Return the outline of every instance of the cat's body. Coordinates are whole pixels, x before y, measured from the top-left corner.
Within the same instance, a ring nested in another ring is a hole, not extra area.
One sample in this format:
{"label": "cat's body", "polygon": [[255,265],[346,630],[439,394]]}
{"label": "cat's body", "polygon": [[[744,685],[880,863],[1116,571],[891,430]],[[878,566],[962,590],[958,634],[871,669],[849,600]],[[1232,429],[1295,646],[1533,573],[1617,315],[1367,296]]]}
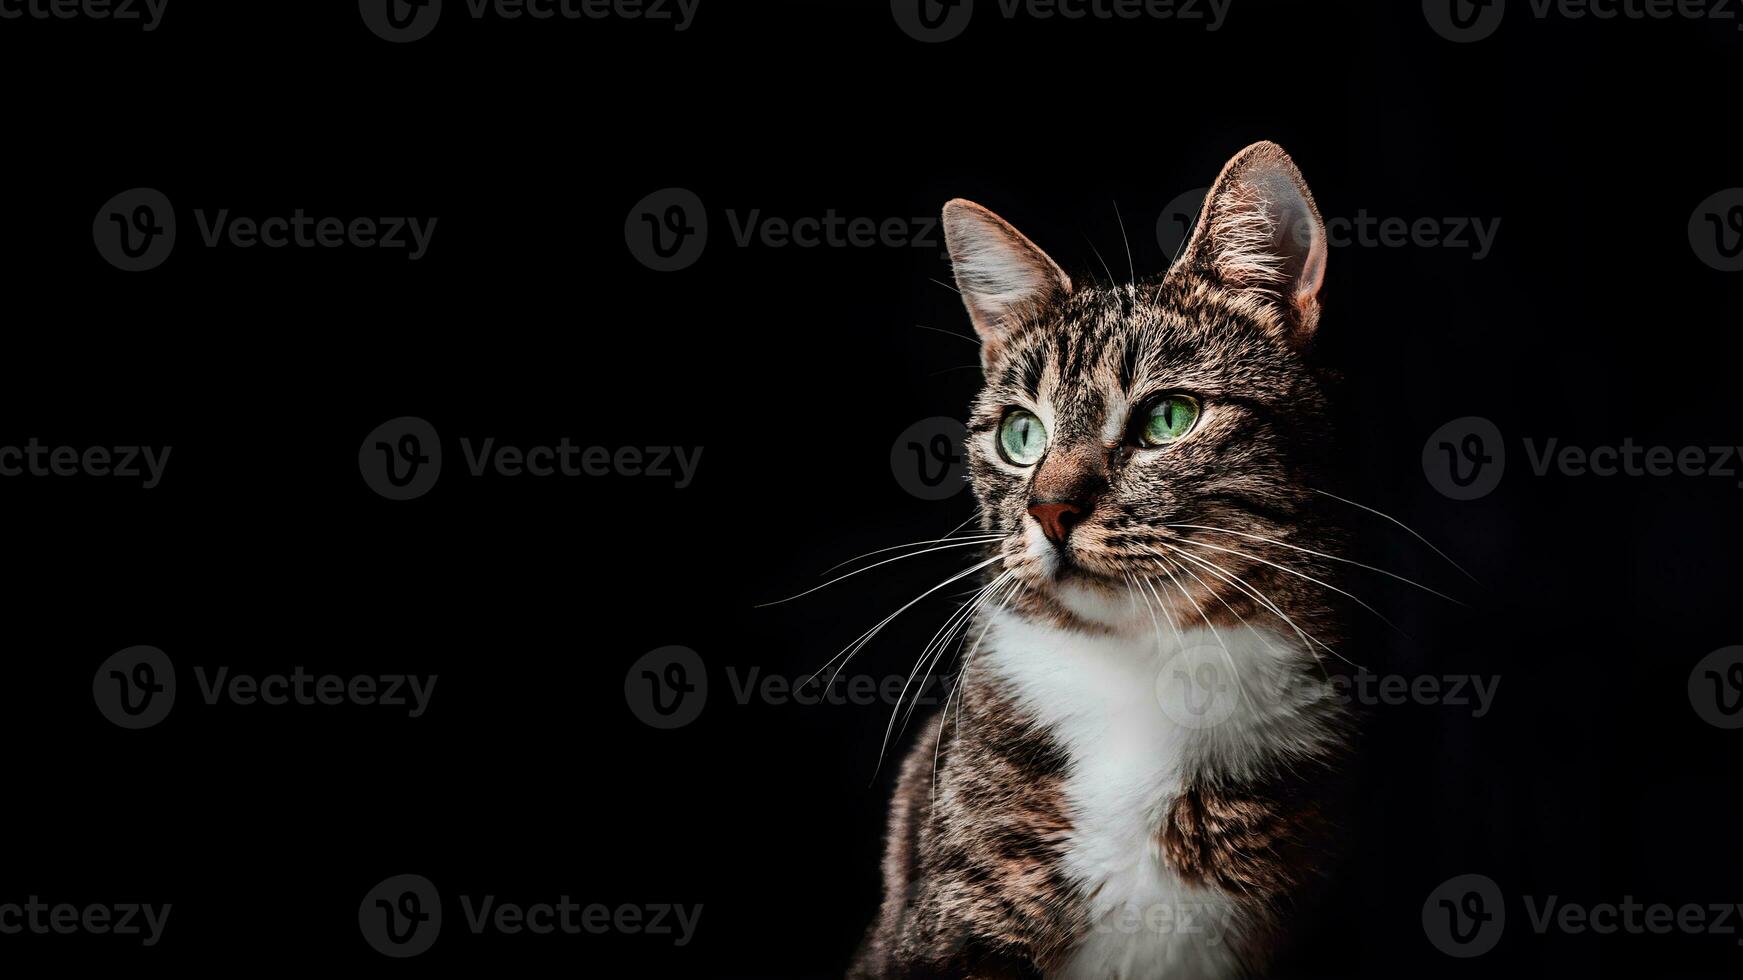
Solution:
{"label": "cat's body", "polygon": [[994,565],[967,626],[965,664],[956,694],[907,755],[891,810],[883,905],[853,971],[854,977],[1231,977],[1261,970],[1274,950],[1292,900],[1323,852],[1319,780],[1339,755],[1349,727],[1322,660],[1338,636],[1324,558],[1337,539],[1319,514],[1310,480],[1325,444],[1323,388],[1305,352],[1317,320],[1325,236],[1295,167],[1275,146],[1260,143],[1232,160],[1208,200],[1193,242],[1161,281],[1079,289],[1028,240],[978,206],[953,201],[944,215],[958,282],[982,339],[987,382],[969,427],[972,476]]}

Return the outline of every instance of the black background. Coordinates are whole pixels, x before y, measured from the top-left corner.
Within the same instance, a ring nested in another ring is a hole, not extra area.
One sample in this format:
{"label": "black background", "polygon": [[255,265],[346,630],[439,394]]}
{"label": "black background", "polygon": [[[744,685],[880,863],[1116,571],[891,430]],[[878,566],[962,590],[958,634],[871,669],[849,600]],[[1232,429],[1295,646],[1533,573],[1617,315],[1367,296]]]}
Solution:
{"label": "black background", "polygon": [[[1685,232],[1697,203],[1736,184],[1735,22],[1537,20],[1517,6],[1494,38],[1460,46],[1434,35],[1417,3],[1235,4],[1220,32],[1172,21],[1009,22],[984,12],[957,41],[920,45],[897,30],[886,3],[704,3],[689,32],[636,22],[474,22],[452,9],[426,40],[388,45],[345,3],[171,5],[155,33],[107,22],[0,21],[9,195],[0,237],[8,304],[0,444],[173,445],[164,485],[84,478],[0,480],[7,520],[6,853],[0,901],[174,903],[163,943],[149,950],[117,937],[0,936],[0,964],[158,965],[198,973],[343,968],[407,974],[454,966],[722,977],[838,976],[875,907],[889,767],[876,764],[890,706],[737,704],[726,670],[805,675],[898,605],[967,563],[960,551],[899,562],[788,605],[758,609],[862,551],[941,535],[969,516],[968,493],[938,504],[910,497],[891,476],[890,443],[915,420],[963,413],[977,383],[972,346],[931,330],[968,331],[938,248],[739,248],[726,215],[928,217],[953,195],[987,203],[1080,275],[1126,274],[1118,211],[1140,273],[1166,266],[1153,229],[1164,205],[1251,141],[1274,138],[1296,157],[1327,216],[1500,217],[1495,250],[1343,247],[1332,251],[1321,340],[1339,368],[1345,487],[1428,536],[1485,583],[1479,590],[1391,524],[1351,512],[1362,557],[1471,600],[1466,611],[1374,576],[1362,594],[1415,637],[1364,630],[1357,659],[1380,673],[1500,676],[1490,714],[1431,704],[1380,708],[1369,719],[1351,858],[1289,971],[1310,975],[1473,975],[1502,966],[1621,976],[1735,976],[1737,936],[1536,935],[1520,901],[1715,903],[1740,900],[1736,736],[1701,722],[1684,689],[1694,661],[1739,639],[1732,560],[1742,527],[1737,479],[1534,476],[1521,442],[1736,444],[1736,278],[1699,262]],[[440,675],[427,717],[382,708],[205,706],[191,667]],[[535,901],[702,903],[700,931],[685,948],[648,936],[473,936],[461,929],[457,894]],[[509,442],[705,446],[698,480],[466,478],[457,437]],[[199,247],[195,208],[261,216],[439,215],[430,253]],[[357,903],[377,881],[402,872],[428,875],[450,900],[442,939],[417,960],[383,959],[357,933]],[[111,652],[143,642],[165,649],[181,672],[179,705],[156,729],[123,732],[92,707],[91,673]],[[426,417],[447,440],[451,468],[427,497],[399,504],[370,492],[356,467],[363,436],[401,414]],[[1440,882],[1465,872],[1491,875],[1509,897],[1507,934],[1487,957],[1455,961],[1423,937],[1421,903]],[[162,268],[122,274],[92,247],[91,218],[114,193],[144,185],[176,202],[182,238]],[[699,721],[672,732],[644,727],[624,704],[624,671],[648,649],[691,646],[709,663],[711,696]],[[624,218],[644,194],[673,185],[699,194],[714,228],[702,260],[676,274],[645,270],[625,249]],[[1425,480],[1421,448],[1436,427],[1468,414],[1492,419],[1507,438],[1508,475],[1481,501],[1449,501]],[[899,619],[850,672],[901,675],[951,607],[943,595]]]}

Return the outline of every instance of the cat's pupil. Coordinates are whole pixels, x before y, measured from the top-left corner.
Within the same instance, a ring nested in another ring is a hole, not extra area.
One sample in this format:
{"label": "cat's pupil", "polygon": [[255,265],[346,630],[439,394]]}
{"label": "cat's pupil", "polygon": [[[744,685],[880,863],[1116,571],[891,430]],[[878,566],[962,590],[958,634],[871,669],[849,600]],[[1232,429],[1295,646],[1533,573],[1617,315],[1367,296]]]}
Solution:
{"label": "cat's pupil", "polygon": [[1045,448],[1046,434],[1038,419],[1026,411],[1017,410],[1008,415],[1001,426],[1000,439],[1002,452],[1010,462],[1020,465],[1030,465],[1038,460]]}
{"label": "cat's pupil", "polygon": [[1199,410],[1195,401],[1183,396],[1166,396],[1155,403],[1150,409],[1142,435],[1145,445],[1155,446],[1176,440],[1192,429],[1197,419]]}

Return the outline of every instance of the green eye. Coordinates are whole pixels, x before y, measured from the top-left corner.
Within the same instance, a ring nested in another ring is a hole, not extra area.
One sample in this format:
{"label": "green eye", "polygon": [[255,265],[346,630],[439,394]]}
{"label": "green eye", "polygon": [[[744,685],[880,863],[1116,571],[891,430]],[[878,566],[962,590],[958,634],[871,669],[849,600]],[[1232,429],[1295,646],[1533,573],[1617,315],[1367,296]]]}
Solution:
{"label": "green eye", "polygon": [[999,428],[999,444],[1001,452],[1008,461],[1021,466],[1033,465],[1040,459],[1046,449],[1047,435],[1040,421],[1034,414],[1021,410],[1014,410],[1005,416]]}
{"label": "green eye", "polygon": [[1182,395],[1168,395],[1156,400],[1147,410],[1147,416],[1141,419],[1140,439],[1144,446],[1155,447],[1174,442],[1188,434],[1194,427],[1200,415],[1200,405],[1192,398]]}

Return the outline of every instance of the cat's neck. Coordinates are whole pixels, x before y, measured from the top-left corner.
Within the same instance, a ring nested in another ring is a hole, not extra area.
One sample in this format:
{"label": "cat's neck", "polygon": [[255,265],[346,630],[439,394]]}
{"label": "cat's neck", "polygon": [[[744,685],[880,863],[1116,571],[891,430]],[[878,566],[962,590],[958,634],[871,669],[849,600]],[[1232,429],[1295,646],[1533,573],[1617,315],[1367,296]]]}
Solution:
{"label": "cat's neck", "polygon": [[1179,779],[1248,780],[1336,749],[1342,730],[1342,711],[1336,688],[1319,671],[1315,659],[1296,639],[1255,627],[1218,628],[1207,623],[1188,628],[1145,616],[1139,629],[1135,624],[1084,630],[1017,610],[1006,609],[985,613],[987,634],[969,681],[981,674],[1002,688],[1013,706],[1048,731],[1075,760],[1093,757],[1116,745],[1133,755],[1126,765],[1169,768]]}

